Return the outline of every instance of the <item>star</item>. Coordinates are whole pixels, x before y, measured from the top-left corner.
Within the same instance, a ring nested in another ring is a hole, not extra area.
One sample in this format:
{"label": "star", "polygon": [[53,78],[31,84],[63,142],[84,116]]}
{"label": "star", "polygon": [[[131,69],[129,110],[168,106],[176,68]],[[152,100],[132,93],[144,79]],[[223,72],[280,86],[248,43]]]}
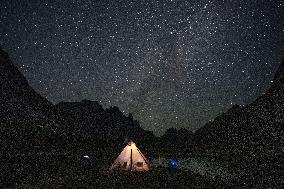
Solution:
{"label": "star", "polygon": [[117,106],[126,114],[133,113],[134,119],[138,120],[143,128],[153,131],[157,135],[163,134],[167,128],[175,127],[196,130],[215,117],[221,112],[227,110],[234,104],[244,105],[251,102],[271,85],[274,73],[283,58],[283,50],[284,27],[282,22],[283,18],[283,3],[279,0],[263,2],[225,1],[177,1],[173,0],[125,1],[75,1],[64,3],[59,1],[49,2],[44,1],[40,2],[30,1],[24,6],[15,0],[1,2],[0,24],[1,32],[0,43],[2,48],[8,51],[16,64],[35,90],[54,103],[62,101],[79,101],[83,99],[98,100],[104,107]]}

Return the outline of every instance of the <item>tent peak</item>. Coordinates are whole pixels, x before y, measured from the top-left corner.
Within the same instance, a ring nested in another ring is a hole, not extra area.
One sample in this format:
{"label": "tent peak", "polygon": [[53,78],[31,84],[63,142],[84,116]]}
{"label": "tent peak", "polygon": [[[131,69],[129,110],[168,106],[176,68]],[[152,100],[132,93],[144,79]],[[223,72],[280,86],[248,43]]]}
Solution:
{"label": "tent peak", "polygon": [[129,140],[128,145],[130,146],[135,145],[136,147],[136,144],[131,140]]}

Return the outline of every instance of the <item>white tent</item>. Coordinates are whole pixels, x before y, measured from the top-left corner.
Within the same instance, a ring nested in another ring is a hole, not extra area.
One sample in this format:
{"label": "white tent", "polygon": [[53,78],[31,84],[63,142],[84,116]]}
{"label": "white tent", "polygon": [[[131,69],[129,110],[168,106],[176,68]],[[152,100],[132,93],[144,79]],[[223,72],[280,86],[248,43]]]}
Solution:
{"label": "white tent", "polygon": [[130,141],[117,158],[114,162],[110,168],[110,170],[121,170],[140,171],[148,171],[150,167],[149,164],[149,162],[136,146],[134,142]]}

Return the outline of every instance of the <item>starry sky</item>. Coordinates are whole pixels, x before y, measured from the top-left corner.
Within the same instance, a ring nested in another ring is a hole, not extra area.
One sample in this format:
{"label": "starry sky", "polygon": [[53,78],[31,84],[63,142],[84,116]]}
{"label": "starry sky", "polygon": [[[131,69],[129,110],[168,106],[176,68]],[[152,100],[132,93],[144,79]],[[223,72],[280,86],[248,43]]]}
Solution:
{"label": "starry sky", "polygon": [[234,104],[245,105],[251,102],[264,92],[271,84],[275,71],[284,57],[284,2],[280,0],[257,0],[253,1],[235,0],[205,0],[197,1],[175,0],[77,0],[63,1],[31,0],[27,1],[7,0],[2,0],[0,6],[0,46],[9,53],[11,58],[28,80],[31,86],[42,95],[55,104],[61,101],[79,101],[83,99],[87,99],[100,101],[105,107],[118,106],[126,115],[131,111],[135,119],[139,120],[143,128],[153,131],[157,135],[161,135],[168,128],[172,127],[189,129],[193,131],[199,128],[222,112],[226,111]]}

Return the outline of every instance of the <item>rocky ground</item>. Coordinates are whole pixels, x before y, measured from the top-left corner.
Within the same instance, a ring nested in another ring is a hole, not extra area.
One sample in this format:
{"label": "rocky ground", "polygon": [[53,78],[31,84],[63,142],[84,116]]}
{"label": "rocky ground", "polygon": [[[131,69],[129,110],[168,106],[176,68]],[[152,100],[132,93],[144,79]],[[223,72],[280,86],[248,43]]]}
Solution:
{"label": "rocky ground", "polygon": [[233,186],[228,186],[218,178],[216,178],[213,180],[197,174],[195,174],[189,171],[176,170],[172,170],[165,168],[155,168],[148,172],[111,172],[107,171],[101,172],[86,171],[85,173],[80,174],[71,176],[69,175],[58,177],[49,178],[27,182],[18,183],[15,185],[9,187],[13,188],[233,188]]}

